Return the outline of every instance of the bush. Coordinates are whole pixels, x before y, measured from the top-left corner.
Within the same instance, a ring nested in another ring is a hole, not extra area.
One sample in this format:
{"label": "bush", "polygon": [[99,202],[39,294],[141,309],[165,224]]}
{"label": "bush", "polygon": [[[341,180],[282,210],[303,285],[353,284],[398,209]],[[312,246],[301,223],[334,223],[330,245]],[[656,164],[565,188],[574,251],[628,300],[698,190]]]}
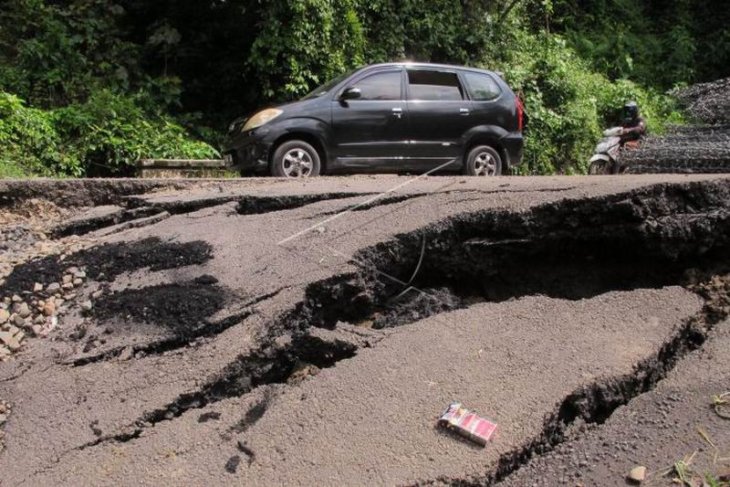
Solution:
{"label": "bush", "polygon": [[182,127],[167,117],[149,112],[140,107],[145,105],[143,94],[132,97],[120,95],[107,90],[101,90],[93,93],[86,103],[78,105],[72,105],[55,111],[56,126],[73,151],[82,162],[85,170],[93,174],[115,174],[122,173],[139,159],[148,158],[213,158],[219,156],[218,152],[207,144],[190,138]]}
{"label": "bush", "polygon": [[21,177],[33,175],[51,176],[61,174],[80,175],[74,166],[73,157],[69,157],[61,148],[61,142],[54,125],[52,113],[37,109],[26,107],[21,99],[11,94],[0,91],[0,177]]}
{"label": "bush", "polygon": [[518,171],[522,174],[586,173],[589,158],[604,128],[620,124],[620,111],[626,101],[635,100],[639,104],[651,130],[660,133],[667,124],[682,121],[670,98],[626,80],[611,81],[605,76],[594,72],[586,61],[580,58],[564,39],[554,34],[531,35],[523,32],[512,46],[507,57],[500,66],[513,89],[524,93],[529,125],[526,138],[525,163]]}
{"label": "bush", "polygon": [[9,93],[0,92],[0,177],[18,177],[34,175],[53,176],[81,176],[89,174],[115,175],[129,172],[131,165],[141,158],[211,158],[220,156],[210,145],[190,138],[185,129],[169,118],[144,110],[144,95],[130,97],[113,93],[107,90],[98,90],[84,103],[48,111],[26,107],[21,99]]}

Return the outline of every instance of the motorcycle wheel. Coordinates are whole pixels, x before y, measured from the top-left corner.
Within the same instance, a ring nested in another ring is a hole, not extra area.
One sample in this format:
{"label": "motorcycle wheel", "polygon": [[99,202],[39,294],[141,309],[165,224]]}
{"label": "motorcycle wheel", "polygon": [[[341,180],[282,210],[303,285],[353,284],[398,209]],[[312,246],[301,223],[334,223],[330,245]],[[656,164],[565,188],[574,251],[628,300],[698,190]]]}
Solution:
{"label": "motorcycle wheel", "polygon": [[607,175],[612,173],[612,164],[602,160],[598,160],[590,163],[588,170],[588,175]]}

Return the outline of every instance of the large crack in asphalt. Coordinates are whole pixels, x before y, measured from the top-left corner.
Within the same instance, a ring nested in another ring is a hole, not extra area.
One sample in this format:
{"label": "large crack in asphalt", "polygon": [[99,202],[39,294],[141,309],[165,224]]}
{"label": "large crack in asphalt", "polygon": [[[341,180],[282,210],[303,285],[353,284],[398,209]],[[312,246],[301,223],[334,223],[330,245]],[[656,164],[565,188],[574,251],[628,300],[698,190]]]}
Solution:
{"label": "large crack in asphalt", "polygon": [[58,225],[49,232],[51,238],[61,238],[73,235],[83,235],[106,228],[132,222],[142,221],[156,215],[164,214],[173,215],[181,215],[236,202],[236,213],[243,215],[252,215],[292,209],[327,200],[353,198],[370,195],[373,193],[321,193],[319,194],[272,196],[249,196],[233,195],[211,196],[188,200],[156,201],[138,196],[129,196],[124,198],[122,202],[124,206],[115,211],[100,215],[77,219]]}
{"label": "large crack in asphalt", "polygon": [[[610,291],[682,285],[696,291],[706,302],[703,312],[689,320],[654,356],[635,366],[634,373],[597,382],[569,395],[546,420],[541,435],[514,451],[502,456],[496,468],[477,479],[438,479],[434,481],[463,485],[488,485],[507,476],[530,458],[565,440],[567,428],[577,420],[599,423],[605,421],[618,406],[653,388],[688,351],[700,346],[712,325],[728,314],[712,304],[717,298],[706,284],[693,287],[688,275],[715,275],[727,263],[730,238],[730,187],[725,181],[658,186],[600,198],[568,200],[542,205],[522,212],[490,211],[459,215],[358,252],[351,261],[359,267],[357,272],[336,276],[307,286],[305,299],[269,325],[258,349],[238,358],[196,390],[184,393],[167,405],[146,413],[118,434],[102,436],[81,449],[107,442],[125,442],[139,437],[143,430],[226,398],[242,396],[264,385],[287,382],[301,362],[325,368],[356,355],[359,346],[349,342],[321,340],[310,332],[315,328],[337,329],[341,321],[380,328],[405,325],[439,313],[481,301],[496,302],[537,293],[560,299],[583,299]],[[252,415],[252,422],[265,413],[266,406]]]}
{"label": "large crack in asphalt", "polygon": [[321,194],[299,195],[273,196],[268,197],[258,196],[249,196],[240,199],[236,209],[239,214],[244,215],[260,214],[265,213],[293,209],[327,200],[343,199],[347,199],[372,195],[372,193],[319,193]]}
{"label": "large crack in asphalt", "polygon": [[[653,390],[686,355],[702,346],[713,327],[730,316],[727,291],[730,283],[730,273],[721,277],[716,275],[699,283],[686,283],[688,287],[704,298],[705,304],[700,312],[686,320],[679,329],[658,351],[655,355],[635,365],[632,373],[617,377],[611,377],[585,386],[571,393],[547,415],[541,432],[528,443],[508,453],[501,455],[496,467],[480,476],[461,478],[442,477],[415,483],[419,485],[449,485],[463,487],[489,486],[497,484],[516,472],[534,458],[549,451],[560,443],[577,437],[579,433],[570,429],[578,421],[588,425],[595,424],[599,425],[607,421],[618,407],[625,405],[638,396]],[[726,272],[729,266],[726,262],[722,268]]]}
{"label": "large crack in asphalt", "polygon": [[562,299],[583,299],[610,291],[660,287],[682,283],[686,269],[706,267],[724,259],[730,240],[729,190],[727,183],[694,183],[686,185],[664,185],[602,198],[563,201],[539,206],[525,212],[496,211],[464,214],[360,251],[350,260],[360,268],[358,273],[336,276],[307,287],[305,301],[284,321],[300,323],[302,329],[311,326],[334,328],[339,321],[371,324],[376,328],[398,326],[477,302],[498,302],[523,296],[539,294]]}
{"label": "large crack in asphalt", "polygon": [[[173,420],[189,410],[202,408],[208,405],[228,398],[241,396],[257,388],[265,385],[286,383],[297,369],[298,364],[303,363],[310,364],[320,369],[331,367],[341,360],[354,357],[357,347],[351,343],[337,340],[333,341],[326,341],[310,335],[304,334],[291,338],[285,346],[278,346],[271,342],[248,355],[240,357],[225,368],[215,379],[208,382],[198,391],[182,394],[172,402],[158,409],[146,412],[133,424],[119,433],[100,437],[75,449],[81,450],[107,442],[125,442],[138,438],[144,429],[152,427],[161,422]],[[246,429],[264,415],[266,404],[259,406],[259,410],[248,415],[245,425]]]}
{"label": "large crack in asphalt", "polygon": [[[703,183],[682,185],[664,185],[625,194],[586,200],[569,200],[537,207],[523,213],[490,212],[462,215],[361,251],[351,260],[360,266],[360,272],[321,281],[308,287],[306,300],[281,321],[280,332],[306,334],[310,326],[336,329],[339,322],[369,323],[374,327],[400,326],[477,301],[497,302],[537,293],[563,299],[583,299],[610,291],[681,285],[695,291],[687,276],[701,271],[711,275],[729,262],[727,253],[730,234],[730,192],[727,183]],[[510,474],[534,454],[538,454],[565,440],[565,431],[578,419],[596,424],[605,421],[617,407],[652,389],[685,354],[701,345],[710,328],[728,313],[711,305],[716,296],[699,293],[708,302],[700,314],[687,321],[656,355],[635,366],[634,372],[622,377],[612,377],[585,387],[566,398],[546,421],[542,434],[525,446],[502,457],[497,468],[478,479],[437,479],[452,484],[487,485]],[[238,371],[231,367],[222,382],[235,382]],[[382,278],[385,271],[394,278]]]}
{"label": "large crack in asphalt", "polygon": [[236,311],[220,319],[212,319],[213,315],[234,299],[231,292],[215,284],[216,280],[211,276],[203,275],[190,282],[145,287],[140,289],[128,289],[114,293],[100,300],[94,308],[92,315],[112,327],[116,320],[133,318],[139,322],[159,327],[166,327],[173,333],[170,337],[134,345],[123,345],[99,353],[86,355],[65,363],[75,366],[82,366],[115,359],[127,350],[133,357],[141,353],[145,357],[162,354],[191,346],[199,339],[217,335],[232,327],[240,324],[256,313],[255,306],[279,294],[285,287],[245,300],[236,299]]}

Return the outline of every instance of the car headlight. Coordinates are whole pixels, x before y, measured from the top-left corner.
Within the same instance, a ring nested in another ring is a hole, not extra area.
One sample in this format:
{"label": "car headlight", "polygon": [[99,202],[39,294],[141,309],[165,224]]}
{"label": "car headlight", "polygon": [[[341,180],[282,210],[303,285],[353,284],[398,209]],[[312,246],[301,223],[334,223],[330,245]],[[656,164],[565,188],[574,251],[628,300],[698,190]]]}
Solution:
{"label": "car headlight", "polygon": [[265,124],[269,122],[283,113],[281,109],[266,109],[257,113],[248,120],[242,128],[242,132],[252,130]]}

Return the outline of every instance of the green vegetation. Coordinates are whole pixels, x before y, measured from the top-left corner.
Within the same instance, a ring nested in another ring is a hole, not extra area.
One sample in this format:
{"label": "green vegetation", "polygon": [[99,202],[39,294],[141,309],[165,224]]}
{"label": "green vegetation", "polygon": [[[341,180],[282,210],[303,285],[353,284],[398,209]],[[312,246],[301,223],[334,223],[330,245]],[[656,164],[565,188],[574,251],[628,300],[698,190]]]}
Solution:
{"label": "green vegetation", "polygon": [[530,125],[523,174],[581,173],[602,128],[617,121],[617,110],[628,98],[639,101],[653,131],[681,119],[665,92],[675,86],[727,76],[730,63],[730,11],[722,1],[684,0],[430,0],[160,0],[153,2],[142,0],[5,0],[0,11],[0,177],[38,175],[65,176],[127,174],[131,162],[142,157],[213,157],[229,121],[266,104],[296,98],[335,75],[366,63],[406,59],[476,65],[502,71],[512,86],[524,94]]}

